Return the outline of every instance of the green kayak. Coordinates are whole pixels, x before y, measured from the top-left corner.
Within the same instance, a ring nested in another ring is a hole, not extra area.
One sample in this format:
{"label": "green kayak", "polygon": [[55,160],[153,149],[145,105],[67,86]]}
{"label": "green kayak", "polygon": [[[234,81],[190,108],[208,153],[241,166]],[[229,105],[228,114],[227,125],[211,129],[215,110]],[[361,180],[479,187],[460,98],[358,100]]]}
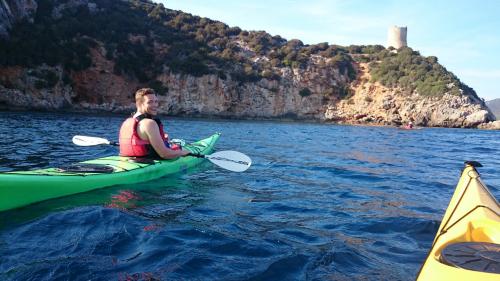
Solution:
{"label": "green kayak", "polygon": [[[121,184],[130,184],[148,181],[185,170],[202,162],[203,158],[183,157],[172,160],[137,159],[132,157],[110,156],[82,162],[64,167],[44,169],[29,171],[0,172],[0,211],[9,210],[45,200],[69,195],[109,186]],[[213,152],[213,147],[221,134],[217,133],[208,138],[187,145],[183,148],[195,153],[199,153],[205,155]]]}

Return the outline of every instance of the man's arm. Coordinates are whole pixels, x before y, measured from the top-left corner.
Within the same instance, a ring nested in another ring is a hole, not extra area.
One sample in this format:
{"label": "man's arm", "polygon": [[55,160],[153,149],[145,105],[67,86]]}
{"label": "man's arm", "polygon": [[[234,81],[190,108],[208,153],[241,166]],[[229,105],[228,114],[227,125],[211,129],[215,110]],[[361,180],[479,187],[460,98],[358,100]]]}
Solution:
{"label": "man's arm", "polygon": [[145,119],[140,122],[140,128],[137,129],[142,132],[138,132],[142,138],[141,133],[144,133],[152,146],[159,156],[164,159],[171,159],[186,155],[190,152],[189,151],[181,150],[172,150],[166,147],[162,138],[160,134],[159,128],[157,124],[154,120],[149,119]]}

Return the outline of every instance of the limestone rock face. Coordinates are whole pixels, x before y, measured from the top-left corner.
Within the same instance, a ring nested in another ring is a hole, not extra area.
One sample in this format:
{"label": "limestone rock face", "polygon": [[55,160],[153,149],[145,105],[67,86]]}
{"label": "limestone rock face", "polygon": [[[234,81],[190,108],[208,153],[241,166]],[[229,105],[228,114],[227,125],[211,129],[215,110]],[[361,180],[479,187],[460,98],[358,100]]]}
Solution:
{"label": "limestone rock face", "polygon": [[[311,59],[306,69],[282,68],[280,81],[264,79],[253,83],[241,83],[230,78],[222,79],[216,75],[206,75],[198,77],[173,73],[167,69],[155,79],[169,89],[167,93],[159,96],[161,114],[191,116],[215,116],[231,118],[278,118],[331,121],[349,124],[391,125],[396,126],[412,121],[416,126],[479,127],[495,119],[484,103],[476,97],[464,95],[460,96],[445,94],[440,97],[428,97],[413,93],[406,93],[402,89],[385,87],[377,83],[370,82],[369,68],[367,64],[358,65],[358,78],[351,83],[346,73],[341,73],[335,68],[326,68],[317,66],[326,62],[317,57]],[[91,51],[92,66],[85,70],[64,74],[61,67],[40,66],[33,69],[25,69],[17,67],[0,68],[0,106],[7,108],[19,108],[52,110],[101,111],[130,113],[135,109],[133,95],[138,88],[145,86],[130,78],[113,73],[114,62],[105,59],[105,49],[100,45]],[[351,93],[346,96],[339,94],[339,89],[349,88]]]}
{"label": "limestone rock face", "polygon": [[496,121],[494,121],[486,123],[483,123],[478,126],[479,129],[499,130],[500,130],[500,120]]}
{"label": "limestone rock face", "polygon": [[[2,78],[0,86],[0,105],[6,105],[10,108],[27,108],[41,110],[70,108],[73,104],[71,98],[74,93],[71,87],[61,82],[62,69],[59,67],[53,67],[41,66],[35,69],[24,69],[17,67],[12,67],[4,69],[0,69],[0,77]],[[56,83],[50,87],[46,87],[46,80],[39,78],[49,72],[57,79]]]}
{"label": "limestone rock face", "polygon": [[[386,89],[380,88],[374,86],[372,92],[357,92],[354,97],[346,101],[341,101],[337,104],[328,107],[325,113],[326,118],[347,123],[363,123],[367,122],[379,125],[400,125],[410,121],[419,126],[468,127],[474,127],[494,119],[491,114],[480,102],[476,103],[465,96],[459,97],[446,94],[441,98],[433,98],[425,97],[415,94],[409,96],[404,94],[397,90],[393,91]],[[367,116],[359,122],[358,116],[362,114]]]}
{"label": "limestone rock face", "polygon": [[472,96],[457,96],[445,93],[442,97],[428,97],[413,93],[406,93],[403,89],[393,88],[387,88],[377,83],[368,82],[370,78],[368,66],[360,63],[359,70],[360,76],[357,83],[353,83],[352,90],[355,94],[348,99],[342,100],[335,104],[330,104],[325,111],[325,118],[331,120],[352,124],[359,124],[370,123],[376,125],[393,125],[398,126],[411,121],[418,126],[465,127],[476,127],[480,124],[494,120],[494,117],[482,101]]}
{"label": "limestone rock face", "polygon": [[[160,95],[160,113],[178,115],[235,117],[240,118],[269,118],[284,117],[296,119],[322,119],[324,107],[328,101],[323,94],[331,91],[333,83],[348,83],[348,78],[334,69],[319,71],[313,63],[306,69],[284,69],[281,81],[263,79],[257,82],[243,84],[230,78],[223,80],[214,74],[197,77],[166,72],[156,78],[169,88],[167,95]],[[62,68],[43,66],[35,69],[9,68],[0,69],[0,105],[19,108],[54,110],[68,109],[75,110],[97,110],[119,112],[130,112],[134,110],[133,93],[139,88],[144,86],[133,80],[113,73],[114,62],[105,59],[105,50],[101,46],[91,51],[93,64],[88,69],[70,74],[71,86],[63,82]],[[58,80],[52,87],[44,87],[46,72],[51,72]],[[306,88],[311,92],[308,96],[302,96],[298,93]]]}
{"label": "limestone rock face", "polygon": [[488,121],[489,120],[488,118],[489,112],[486,110],[479,110],[477,111],[472,113],[466,116],[465,121],[465,126],[468,127],[475,127],[478,125]]}
{"label": "limestone rock face", "polygon": [[[281,81],[263,79],[255,83],[246,83],[241,85],[236,81],[229,79],[223,80],[214,75],[208,75],[197,78],[190,76],[168,73],[162,75],[157,79],[169,87],[168,94],[160,99],[164,113],[174,114],[209,115],[226,117],[253,118],[266,118],[287,117],[301,119],[322,119],[326,100],[323,94],[328,91],[331,86],[331,80],[335,80],[346,81],[346,77],[334,72],[328,73],[328,79],[324,79],[313,70],[284,71]],[[300,96],[300,91],[306,88],[310,90],[312,94],[305,96]]]}

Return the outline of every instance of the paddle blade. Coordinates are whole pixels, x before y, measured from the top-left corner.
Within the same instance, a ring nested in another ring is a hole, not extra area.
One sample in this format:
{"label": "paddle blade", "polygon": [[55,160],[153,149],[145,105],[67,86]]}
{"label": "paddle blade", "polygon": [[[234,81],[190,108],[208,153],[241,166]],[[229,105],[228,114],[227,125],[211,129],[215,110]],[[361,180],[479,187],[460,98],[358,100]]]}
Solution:
{"label": "paddle blade", "polygon": [[82,146],[93,146],[107,144],[111,144],[109,143],[111,142],[106,139],[97,137],[93,137],[76,135],[76,136],[73,137],[72,140],[75,145]]}
{"label": "paddle blade", "polygon": [[236,172],[242,172],[246,170],[251,166],[252,160],[246,155],[242,153],[235,151],[220,151],[204,157],[213,163],[218,166],[225,169]]}

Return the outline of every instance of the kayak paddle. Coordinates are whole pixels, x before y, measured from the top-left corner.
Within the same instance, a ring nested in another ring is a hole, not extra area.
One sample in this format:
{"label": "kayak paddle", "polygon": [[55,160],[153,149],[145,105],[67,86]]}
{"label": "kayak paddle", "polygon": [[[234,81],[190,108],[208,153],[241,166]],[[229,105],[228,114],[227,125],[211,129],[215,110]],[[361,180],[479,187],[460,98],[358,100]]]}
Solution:
{"label": "kayak paddle", "polygon": [[191,153],[186,156],[191,156],[195,157],[208,159],[209,161],[218,166],[225,169],[236,172],[242,172],[246,170],[250,167],[252,162],[250,158],[246,155],[242,153],[235,151],[219,151],[209,155],[204,155],[195,153]]}
{"label": "kayak paddle", "polygon": [[81,146],[88,146],[105,145],[109,145],[118,146],[118,143],[109,141],[109,140],[103,138],[86,136],[77,135],[72,138],[72,142],[76,145]]}
{"label": "kayak paddle", "polygon": [[[251,166],[252,162],[250,158],[246,155],[240,152],[234,151],[219,151],[209,155],[204,155],[197,153],[190,153],[185,156],[190,156],[199,158],[203,158],[207,159],[214,164],[220,167],[231,171],[238,172],[242,172],[246,170]],[[120,145],[116,142],[110,141],[104,138],[77,135],[72,138],[73,144],[80,146],[86,146],[109,145],[117,146]]]}

